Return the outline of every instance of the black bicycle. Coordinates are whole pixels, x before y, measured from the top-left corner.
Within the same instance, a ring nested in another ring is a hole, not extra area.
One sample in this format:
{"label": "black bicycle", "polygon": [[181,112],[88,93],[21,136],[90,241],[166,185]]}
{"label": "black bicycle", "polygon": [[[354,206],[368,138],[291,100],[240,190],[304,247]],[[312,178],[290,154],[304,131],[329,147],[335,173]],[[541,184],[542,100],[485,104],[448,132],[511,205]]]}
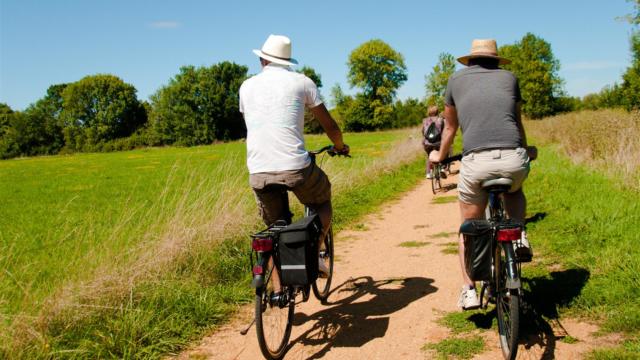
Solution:
{"label": "black bicycle", "polygon": [[[315,297],[324,303],[329,296],[334,264],[334,251],[333,236],[331,227],[320,244],[316,244],[321,237],[322,227],[318,217],[313,210],[305,206],[303,219],[291,224],[291,214],[289,210],[287,188],[282,186],[283,201],[286,205],[285,210],[286,218],[277,222],[261,232],[252,235],[252,250],[253,278],[252,285],[255,289],[255,322],[260,349],[266,359],[280,359],[285,355],[292,328],[296,297],[302,294],[302,301],[307,302],[312,288]],[[296,231],[304,231],[310,238],[312,255],[304,254],[308,249],[296,252],[295,245],[290,244],[286,234]],[[327,146],[315,151],[309,151],[312,163],[316,164],[316,157],[324,152],[332,156],[340,154],[333,150],[333,146]],[[282,260],[286,254],[289,258],[311,257],[311,263],[306,265],[284,264]],[[292,281],[289,274],[305,277],[305,281]],[[318,274],[317,267],[321,261],[325,271]],[[246,334],[252,323],[240,333]],[[295,283],[305,283],[300,286]]]}
{"label": "black bicycle", "polygon": [[[464,237],[465,243],[465,266],[471,279],[481,283],[480,299],[482,308],[486,309],[490,302],[495,303],[500,341],[503,355],[505,359],[516,359],[518,344],[520,314],[523,292],[521,286],[521,264],[516,255],[514,247],[520,245],[524,224],[508,219],[505,211],[503,194],[510,190],[513,180],[508,178],[497,178],[482,182],[482,187],[489,195],[486,220],[468,220],[463,223],[460,230]],[[450,163],[461,159],[461,154],[445,159],[442,163]]]}

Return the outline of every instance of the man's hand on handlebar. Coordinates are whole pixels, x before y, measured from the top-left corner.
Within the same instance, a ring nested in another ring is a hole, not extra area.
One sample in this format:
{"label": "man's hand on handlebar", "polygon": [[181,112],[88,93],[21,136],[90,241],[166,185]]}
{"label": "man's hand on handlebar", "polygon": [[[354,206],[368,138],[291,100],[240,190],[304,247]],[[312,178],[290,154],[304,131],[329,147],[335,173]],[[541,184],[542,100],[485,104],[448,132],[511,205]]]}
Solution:
{"label": "man's hand on handlebar", "polygon": [[329,150],[329,154],[333,156],[336,155],[344,156],[348,156],[349,154],[350,149],[348,145],[347,144],[343,144],[343,147],[339,149],[337,147],[333,146],[331,150]]}
{"label": "man's hand on handlebar", "polygon": [[429,161],[433,163],[437,163],[441,162],[439,150],[434,150],[429,153]]}

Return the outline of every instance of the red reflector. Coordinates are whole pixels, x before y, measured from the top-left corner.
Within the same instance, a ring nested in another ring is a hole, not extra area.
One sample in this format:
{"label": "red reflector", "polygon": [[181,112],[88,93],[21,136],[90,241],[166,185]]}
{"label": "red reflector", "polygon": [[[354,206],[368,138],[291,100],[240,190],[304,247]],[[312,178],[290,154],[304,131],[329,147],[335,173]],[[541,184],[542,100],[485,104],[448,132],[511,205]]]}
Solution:
{"label": "red reflector", "polygon": [[503,242],[514,241],[519,240],[521,237],[521,229],[519,228],[512,228],[508,229],[499,229],[497,232],[497,241]]}
{"label": "red reflector", "polygon": [[252,243],[252,247],[255,251],[264,252],[271,251],[273,246],[272,241],[272,239],[268,238],[255,238]]}
{"label": "red reflector", "polygon": [[255,265],[253,268],[253,274],[256,275],[262,275],[263,273],[263,267],[260,265]]}

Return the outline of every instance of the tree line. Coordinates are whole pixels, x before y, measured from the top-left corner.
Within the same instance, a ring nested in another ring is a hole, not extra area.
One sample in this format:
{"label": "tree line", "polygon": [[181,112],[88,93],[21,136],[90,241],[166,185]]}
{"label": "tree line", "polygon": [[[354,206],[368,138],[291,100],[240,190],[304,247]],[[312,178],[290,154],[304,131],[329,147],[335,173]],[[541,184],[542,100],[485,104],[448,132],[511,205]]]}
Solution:
{"label": "tree line", "polygon": [[[206,67],[185,66],[146,101],[138,100],[134,86],[113,75],[101,74],[88,76],[76,82],[49,86],[44,97],[22,111],[13,111],[7,104],[0,104],[0,158],[66,153],[125,150],[137,147],[171,145],[190,146],[243,138],[247,133],[238,105],[238,91],[241,84],[249,75],[247,66],[226,61]],[[330,111],[344,130],[351,131],[368,131],[417,125],[425,115],[427,106],[436,105],[442,110],[447,80],[456,70],[456,59],[449,53],[440,54],[437,63],[425,78],[425,98],[396,100],[396,92],[408,77],[403,55],[380,39],[373,39],[362,44],[350,53],[347,64],[349,69],[347,77],[350,86],[357,89],[355,94],[347,95],[338,84],[331,89],[333,107]],[[563,81],[558,74],[561,63],[554,57],[550,43],[530,32],[516,43],[500,46],[499,53],[513,62],[503,67],[518,75],[523,99],[523,114],[533,119],[578,109],[623,106],[632,109],[640,107],[640,32],[635,30],[631,38],[634,61],[623,77],[623,84],[605,88],[598,94],[589,95],[581,99],[567,96],[563,89]],[[315,133],[323,131],[310,113],[305,113],[305,131]],[[298,69],[322,88],[321,76],[313,68],[306,66]],[[639,25],[638,12],[629,19],[635,25]],[[640,0],[634,0],[638,11]]]}

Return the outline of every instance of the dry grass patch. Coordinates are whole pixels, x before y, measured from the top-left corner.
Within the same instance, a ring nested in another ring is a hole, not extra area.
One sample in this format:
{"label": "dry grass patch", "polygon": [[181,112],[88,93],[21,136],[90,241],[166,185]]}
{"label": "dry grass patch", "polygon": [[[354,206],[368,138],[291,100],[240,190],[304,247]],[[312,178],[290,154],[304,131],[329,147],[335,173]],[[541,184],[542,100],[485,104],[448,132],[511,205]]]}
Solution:
{"label": "dry grass patch", "polygon": [[631,113],[617,109],[608,109],[604,110],[572,112],[536,121],[525,121],[527,130],[538,142],[558,144],[563,151],[576,163],[585,163],[602,173],[607,174],[612,178],[619,178],[628,186],[640,191],[640,126],[640,113],[636,112]]}

